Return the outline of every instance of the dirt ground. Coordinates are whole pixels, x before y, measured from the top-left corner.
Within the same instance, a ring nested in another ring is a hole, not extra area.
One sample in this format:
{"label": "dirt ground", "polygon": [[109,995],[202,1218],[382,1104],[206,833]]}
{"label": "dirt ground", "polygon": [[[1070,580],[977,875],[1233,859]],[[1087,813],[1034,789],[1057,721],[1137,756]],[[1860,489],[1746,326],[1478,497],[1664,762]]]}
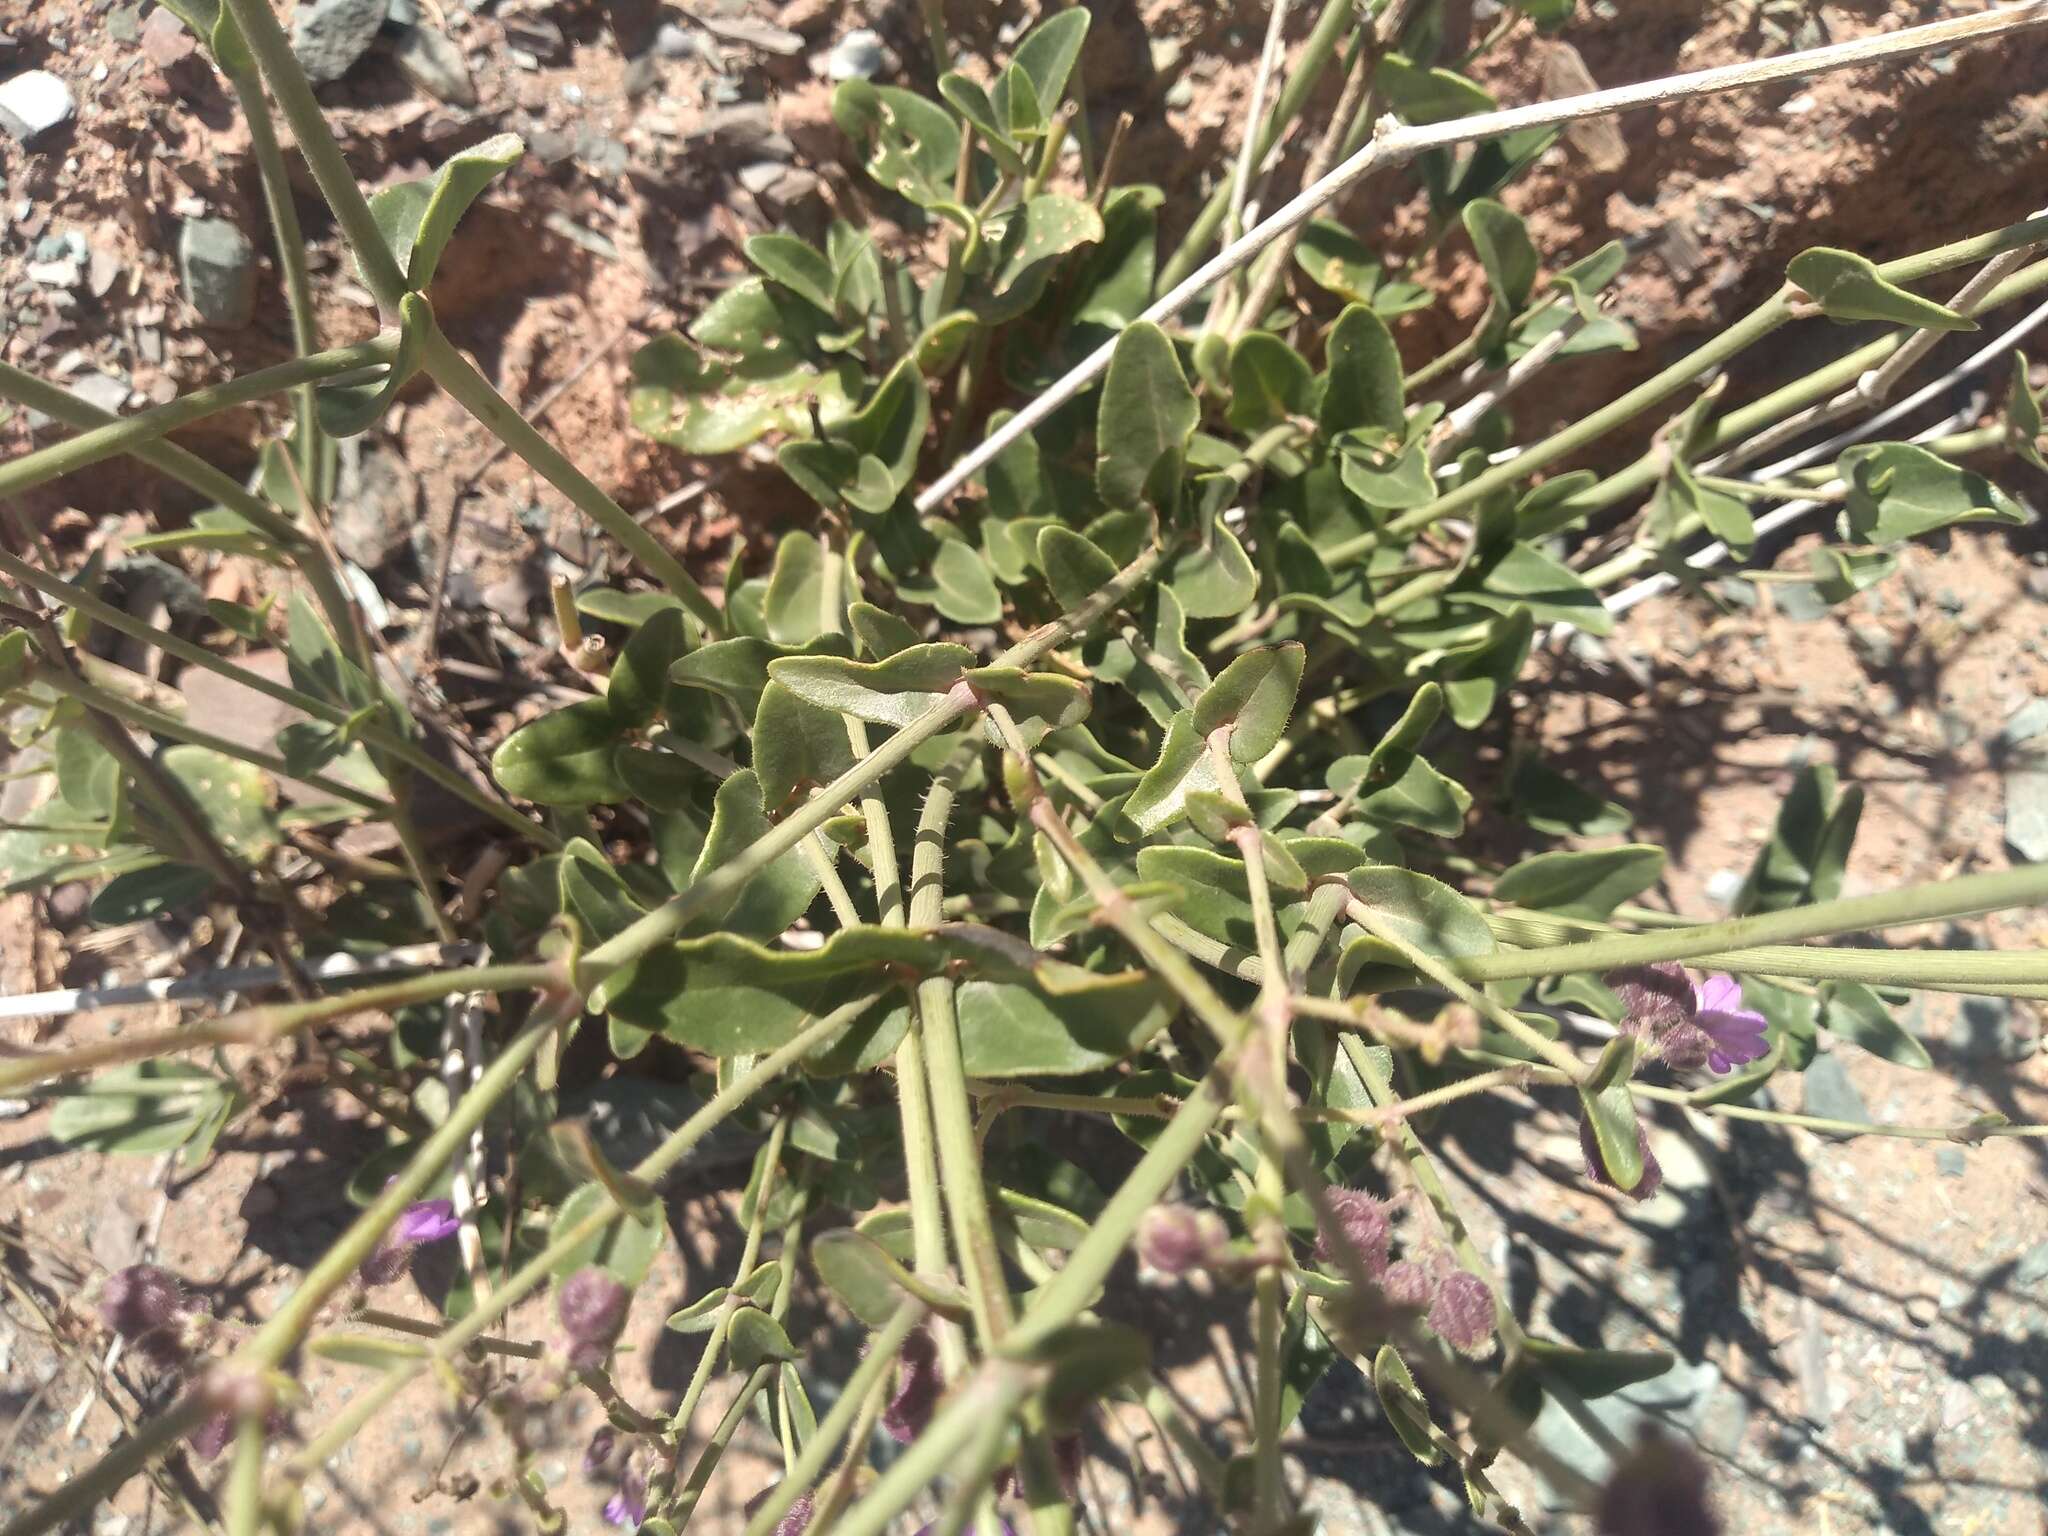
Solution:
{"label": "dirt ground", "polygon": [[[1451,1112],[1432,1131],[1469,1210],[1540,1327],[1577,1343],[1673,1348],[1684,1368],[1633,1407],[1602,1403],[1603,1428],[1625,1440],[1651,1411],[1708,1450],[1731,1531],[2029,1536],[2042,1530],[2048,1443],[2048,1152],[2031,1140],[1962,1148],[1673,1119],[1658,1131],[1668,1193],[1628,1209],[1583,1188],[1571,1120],[1549,1100],[1527,1116]],[[433,295],[441,322],[591,475],[699,564],[721,561],[736,533],[759,546],[787,505],[758,471],[689,462],[638,437],[625,420],[626,356],[688,316],[737,269],[737,242],[759,228],[865,214],[850,202],[822,62],[850,28],[875,26],[903,76],[925,72],[915,5],[826,0],[420,3],[467,60],[479,105],[450,107],[408,86],[385,39],[323,98],[365,183],[403,179],[504,128],[524,134],[531,152],[454,245]],[[2027,700],[2048,698],[2048,549],[2038,526],[2008,538],[1960,534],[1835,615],[1801,618],[1767,585],[1644,604],[1603,648],[1540,654],[1514,704],[1514,724],[1634,813],[1633,835],[1669,849],[1668,906],[1707,917],[1762,843],[1796,769],[1827,761],[1869,796],[1848,879],[1851,892],[2005,865],[2000,727]],[[1641,350],[1563,367],[1523,419],[1540,428],[1646,376],[1771,292],[1794,251],[1825,242],[1883,258],[2004,223],[2038,206],[2048,160],[2048,38],[1627,119],[1630,162],[1605,175],[1566,143],[1509,193],[1553,266],[1618,235],[1634,253],[1613,300]],[[206,327],[178,292],[178,220],[217,213],[265,242],[249,144],[222,83],[128,2],[33,0],[0,19],[0,74],[47,67],[79,98],[77,128],[29,152],[0,135],[0,357],[65,381],[115,377],[137,406],[287,357],[290,334],[267,254],[251,327]],[[152,1404],[150,1380],[60,1299],[142,1253],[186,1276],[231,1325],[264,1319],[347,1218],[346,1181],[381,1140],[350,1103],[299,1090],[272,1059],[237,1066],[272,1089],[199,1170],[74,1152],[48,1137],[45,1111],[6,1105],[1,1123],[0,1515],[88,1463]],[[365,446],[392,474],[360,534],[399,613],[420,608],[444,530],[459,512],[443,649],[487,669],[534,652],[549,565],[600,560],[568,508],[440,397],[417,394]],[[1099,29],[1083,63],[1096,127],[1133,110],[1132,161],[1184,208],[1233,150],[1266,15],[1263,5],[1089,0]],[[488,1486],[505,1468],[503,1441],[416,1385],[307,1490],[310,1531],[464,1533],[528,1528]],[[1783,5],[1651,0],[1583,5],[1569,33],[1597,82],[1611,84],[1924,21],[1958,8],[1919,0]],[[1985,1011],[1931,995],[1915,1021],[1939,1070],[1916,1075],[1842,1045],[1832,1057],[1878,1119],[1946,1123],[1983,1109],[2048,1120],[2048,1073],[2035,1006]],[[1333,1533],[1472,1530],[1456,1487],[1414,1466],[1341,1364],[1312,1397],[1296,1439],[1306,1494]],[[620,1381],[635,1402],[673,1403],[697,1350],[661,1318],[725,1277],[739,1246],[726,1170],[705,1169],[675,1197],[670,1221],[681,1238],[638,1295]],[[1156,1293],[1145,1302],[1186,1408],[1227,1449],[1244,1400],[1242,1297]],[[174,961],[147,930],[98,952],[74,943],[80,893],[0,898],[0,991],[26,991]],[[1154,1432],[1138,1422],[1100,1425],[1086,1481],[1097,1529],[1214,1529]],[[66,551],[191,511],[174,487],[116,464],[38,495],[27,509]],[[596,1411],[578,1394],[533,1426],[543,1472],[575,1530],[597,1529],[604,1495],[578,1466]],[[1399,330],[1411,364],[1464,333],[1484,299],[1470,254],[1448,241],[1415,268],[1446,299]],[[89,1526],[105,1536],[175,1530],[222,1469],[177,1463],[163,1488],[139,1480]],[[301,199],[330,344],[371,334],[375,318],[312,197]],[[780,1460],[750,1422],[698,1521],[727,1532]],[[184,441],[239,472],[280,417],[250,410],[196,428]],[[1377,185],[1344,212],[1393,252],[1420,241],[1422,208]],[[1733,397],[1760,393],[1835,339],[1801,329],[1744,364]],[[38,242],[75,229],[88,238],[96,271],[66,291],[29,277]],[[1505,103],[1543,95],[1540,47],[1519,38],[1477,70]],[[2038,910],[1900,940],[2048,944]],[[952,5],[962,48],[987,53],[1033,9]],[[2,1030],[13,1043],[164,1023],[166,1009]],[[317,1425],[363,1380],[352,1368],[314,1360],[305,1371]],[[769,21],[801,40],[793,53],[736,42],[689,19]],[[1483,732],[1460,776],[1488,800],[1506,736]],[[206,595],[255,595],[260,574],[224,561]],[[1596,1456],[1585,1427],[1544,1424],[1560,1455]],[[1263,197],[1291,193],[1305,147],[1290,141]],[[547,1337],[544,1309],[528,1304],[507,1322],[510,1337]],[[28,420],[0,420],[0,457],[30,446]],[[422,1318],[441,1278],[394,1290]],[[477,718],[502,723],[520,704],[483,694]],[[2048,484],[2023,469],[2003,481],[2033,502]],[[1642,445],[1625,434],[1599,449],[1610,465]],[[819,1322],[822,1361],[846,1358]]]}

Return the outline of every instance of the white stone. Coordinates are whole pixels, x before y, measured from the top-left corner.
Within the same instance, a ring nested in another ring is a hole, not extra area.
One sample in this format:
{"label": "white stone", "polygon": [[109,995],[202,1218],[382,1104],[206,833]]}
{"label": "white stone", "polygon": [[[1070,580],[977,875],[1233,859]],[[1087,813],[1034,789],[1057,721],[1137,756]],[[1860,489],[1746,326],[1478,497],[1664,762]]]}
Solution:
{"label": "white stone", "polygon": [[46,70],[29,70],[0,83],[0,128],[25,144],[71,120],[75,116],[76,106],[70,89],[60,78]]}

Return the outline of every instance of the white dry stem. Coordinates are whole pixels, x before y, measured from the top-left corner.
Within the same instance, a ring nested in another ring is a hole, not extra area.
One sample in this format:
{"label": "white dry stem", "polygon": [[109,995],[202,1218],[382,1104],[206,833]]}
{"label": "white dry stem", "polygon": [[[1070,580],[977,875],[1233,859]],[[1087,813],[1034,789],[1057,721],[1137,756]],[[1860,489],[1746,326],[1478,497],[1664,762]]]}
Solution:
{"label": "white dry stem", "polygon": [[1431,465],[1444,463],[1485,414],[1513,394],[1556,357],[1581,328],[1582,321],[1574,316],[1535,344],[1526,354],[1511,365],[1497,382],[1460,404],[1446,416],[1438,429],[1430,450]]}
{"label": "white dry stem", "polygon": [[[1814,76],[1993,38],[2048,21],[2048,0],[2028,0],[2021,4],[1831,45],[1422,126],[1407,126],[1390,117],[1382,120],[1369,144],[1228,245],[1138,317],[1156,323],[1172,319],[1202,293],[1373,172],[1426,151],[1540,127],[1559,125],[1689,98]],[[1106,370],[1116,346],[1112,337],[927,486],[914,503],[920,513],[932,511],[1022,435],[1029,432]]]}
{"label": "white dry stem", "polygon": [[[450,1193],[453,1212],[460,1224],[457,1235],[459,1250],[474,1293],[479,1300],[488,1297],[490,1288],[476,1215],[484,1188],[485,1148],[481,1124],[472,1135],[462,1159],[453,1170]],[[442,1075],[452,1105],[481,1078],[484,1066],[483,1016],[486,993],[467,993],[450,1006],[445,1029]]]}

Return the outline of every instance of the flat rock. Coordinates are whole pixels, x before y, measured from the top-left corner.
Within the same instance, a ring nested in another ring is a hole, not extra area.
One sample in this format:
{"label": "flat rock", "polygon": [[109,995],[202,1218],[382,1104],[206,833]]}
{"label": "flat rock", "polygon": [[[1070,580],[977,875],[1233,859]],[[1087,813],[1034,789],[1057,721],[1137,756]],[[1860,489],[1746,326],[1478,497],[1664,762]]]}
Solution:
{"label": "flat rock", "polygon": [[2048,861],[2048,766],[2037,761],[2004,773],[2006,842],[2020,855],[2031,862]]}
{"label": "flat rock", "polygon": [[352,455],[345,444],[341,476],[332,516],[332,535],[338,552],[367,571],[376,571],[408,542],[419,514],[419,486],[414,472],[397,455],[367,447]]}
{"label": "flat rock", "polygon": [[314,0],[296,11],[290,38],[292,50],[311,82],[317,86],[340,79],[366,51],[385,20],[389,0]]}
{"label": "flat rock", "polygon": [[827,73],[834,81],[871,80],[884,73],[890,61],[888,51],[879,33],[862,27],[849,32],[832,48],[827,63]]}
{"label": "flat rock", "polygon": [[[1624,1445],[1633,1445],[1644,1428],[1653,1424],[1683,1441],[1698,1439],[1718,1405],[1721,1414],[1712,1425],[1719,1443],[1738,1443],[1747,1425],[1746,1412],[1736,1424],[1726,1408],[1715,1403],[1723,1385],[1720,1371],[1712,1362],[1679,1363],[1661,1377],[1585,1403],[1588,1414]],[[1556,1401],[1547,1399],[1529,1432],[1535,1442],[1595,1484],[1604,1484],[1611,1469],[1606,1453],[1593,1435]],[[1550,1489],[1545,1498],[1552,1508],[1566,1507],[1564,1496]]]}
{"label": "flat rock", "polygon": [[70,89],[61,78],[46,70],[36,69],[15,75],[0,84],[0,129],[25,145],[71,121],[76,114],[76,103]]}
{"label": "flat rock", "polygon": [[182,226],[177,253],[182,290],[206,324],[235,329],[247,326],[253,317],[256,276],[254,247],[235,225],[222,219],[187,219]]}
{"label": "flat rock", "polygon": [[2030,1058],[2040,1046],[2013,998],[1985,997],[1965,997],[1960,1003],[1956,1045],[1965,1057],[1977,1061],[2018,1062]]}
{"label": "flat rock", "polygon": [[468,108],[477,105],[478,94],[461,48],[443,33],[429,26],[414,26],[403,35],[394,49],[395,62],[408,81],[418,89],[447,104]]}
{"label": "flat rock", "polygon": [[132,386],[128,380],[110,374],[94,372],[72,380],[68,387],[72,394],[101,410],[116,414],[125,406],[132,391]]}
{"label": "flat rock", "polygon": [[1804,1071],[1804,1112],[1809,1115],[1843,1121],[1869,1123],[1872,1117],[1861,1095],[1851,1081],[1839,1056],[1831,1053],[1816,1056]]}

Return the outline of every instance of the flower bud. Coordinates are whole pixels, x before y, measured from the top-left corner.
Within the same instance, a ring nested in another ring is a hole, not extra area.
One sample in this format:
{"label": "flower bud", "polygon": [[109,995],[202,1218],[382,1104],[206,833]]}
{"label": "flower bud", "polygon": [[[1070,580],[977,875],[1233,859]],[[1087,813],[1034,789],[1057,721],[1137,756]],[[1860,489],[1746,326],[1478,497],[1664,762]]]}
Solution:
{"label": "flower bud", "polygon": [[1463,1269],[1453,1269],[1440,1280],[1426,1318],[1429,1327],[1447,1344],[1464,1355],[1478,1356],[1488,1350],[1497,1324],[1495,1302],[1490,1288],[1476,1276]]}
{"label": "flower bud", "polygon": [[1646,1044],[1678,1025],[1689,1023],[1695,1014],[1694,989],[1682,966],[1674,962],[1664,962],[1652,965],[1626,967],[1607,973],[1602,979],[1622,1003],[1624,1009],[1623,1030],[1638,1035]]}
{"label": "flower bud", "polygon": [[[1639,1152],[1643,1168],[1642,1176],[1634,1188],[1622,1192],[1635,1201],[1645,1201],[1655,1195],[1661,1187],[1661,1167],[1649,1149],[1647,1133],[1639,1121],[1636,1128]],[[1606,1188],[1620,1190],[1608,1172],[1599,1151],[1589,1120],[1581,1119],[1579,1136],[1587,1174],[1591,1182]]]}
{"label": "flower bud", "polygon": [[611,1426],[603,1426],[594,1433],[585,1451],[582,1462],[582,1468],[585,1476],[593,1476],[605,1470],[613,1460],[616,1448],[616,1432]]}
{"label": "flower bud", "polygon": [[[813,1493],[807,1490],[796,1498],[774,1528],[774,1536],[804,1536],[814,1517],[815,1504]],[[746,1502],[742,1511],[743,1517],[750,1520],[769,1499],[780,1484],[772,1484]]]}
{"label": "flower bud", "polygon": [[560,1287],[557,1294],[557,1316],[569,1340],[569,1362],[575,1370],[589,1370],[601,1365],[624,1326],[631,1295],[621,1283],[601,1269],[587,1267],[570,1276]]}
{"label": "flower bud", "polygon": [[391,1283],[402,1277],[410,1267],[414,1249],[423,1244],[445,1240],[461,1228],[450,1201],[443,1199],[416,1202],[406,1207],[378,1247],[359,1265],[358,1274],[363,1284],[374,1287]]}
{"label": "flower bud", "polygon": [[220,1412],[205,1418],[187,1434],[187,1444],[194,1455],[202,1462],[210,1462],[220,1455],[234,1435],[235,1423],[232,1413]]}
{"label": "flower bud", "polygon": [[[1368,1273],[1376,1277],[1384,1273],[1388,1265],[1391,1229],[1387,1203],[1364,1191],[1331,1187],[1326,1194],[1329,1209],[1337,1225],[1336,1236],[1349,1244]],[[1316,1258],[1328,1262],[1334,1257],[1331,1231],[1327,1227],[1318,1234],[1315,1248]]]}
{"label": "flower bud", "polygon": [[1140,1223],[1135,1246],[1143,1268],[1163,1277],[1178,1277],[1206,1269],[1228,1242],[1228,1229],[1213,1211],[1198,1211],[1186,1205],[1158,1205],[1149,1209]]}
{"label": "flower bud", "polygon": [[1720,1536],[1722,1526],[1713,1511],[1707,1493],[1708,1476],[1705,1464],[1690,1448],[1664,1436],[1653,1427],[1646,1427],[1633,1454],[1619,1465],[1601,1494],[1596,1513],[1596,1528],[1601,1536]]}
{"label": "flower bud", "polygon": [[134,1345],[159,1365],[169,1366],[181,1362],[186,1352],[182,1326],[188,1313],[182,1288],[176,1278],[158,1266],[138,1263],[108,1275],[101,1289],[99,1311],[102,1321],[123,1340]]}
{"label": "flower bud", "polygon": [[934,1343],[928,1331],[920,1327],[907,1335],[899,1358],[895,1390],[882,1415],[881,1422],[885,1431],[900,1444],[910,1444],[929,1423],[943,1389]]}
{"label": "flower bud", "polygon": [[1409,1260],[1401,1260],[1388,1264],[1378,1280],[1383,1298],[1391,1306],[1405,1310],[1419,1312],[1430,1306],[1434,1282],[1431,1272],[1425,1265]]}

